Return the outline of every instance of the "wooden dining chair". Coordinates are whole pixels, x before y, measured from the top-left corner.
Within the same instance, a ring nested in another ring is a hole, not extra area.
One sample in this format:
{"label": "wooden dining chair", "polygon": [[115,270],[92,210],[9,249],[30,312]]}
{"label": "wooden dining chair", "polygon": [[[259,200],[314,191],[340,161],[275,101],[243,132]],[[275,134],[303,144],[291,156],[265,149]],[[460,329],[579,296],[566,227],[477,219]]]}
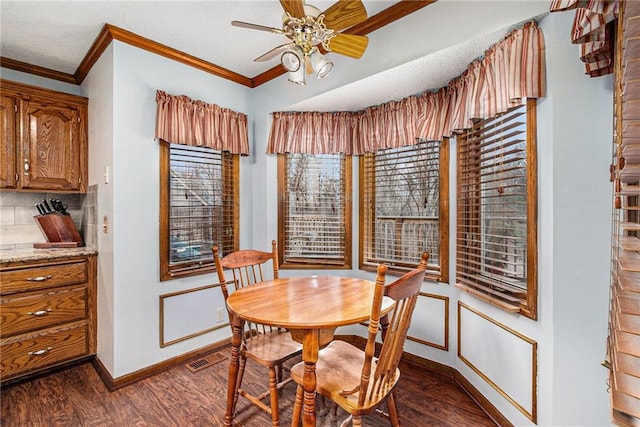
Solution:
{"label": "wooden dining chair", "polygon": [[[240,350],[240,356],[238,376],[233,405],[233,411],[240,395],[272,416],[272,426],[279,426],[278,395],[278,390],[291,380],[290,376],[284,380],[282,363],[301,353],[302,347],[300,343],[293,341],[289,332],[283,329],[258,324],[245,321],[244,337]],[[248,286],[259,286],[262,281],[279,278],[277,243],[273,240],[271,253],[251,249],[235,251],[221,258],[217,245],[212,248],[215,265],[223,295],[226,300],[229,296],[228,284],[237,289]],[[258,395],[251,394],[241,387],[247,358],[268,369],[268,390]],[[272,262],[272,274],[267,277],[268,262]],[[226,279],[225,270],[232,272],[232,278]],[[266,405],[263,401],[268,395],[270,399],[270,405]],[[234,323],[230,312],[229,313],[230,324]]]}
{"label": "wooden dining chair", "polygon": [[[378,266],[373,300],[368,329],[368,337],[364,351],[344,341],[334,340],[325,348],[320,350],[316,366],[317,392],[331,400],[351,415],[340,426],[346,426],[351,418],[352,426],[361,426],[361,416],[372,413],[386,400],[388,411],[387,416],[394,427],[400,425],[397,407],[393,391],[400,376],[399,364],[411,319],[424,278],[429,254],[424,252],[418,267],[385,286],[386,265]],[[293,414],[292,425],[298,425],[300,421],[303,397],[303,377],[305,368],[304,363],[297,363],[291,370],[291,377],[298,384]],[[387,296],[395,302],[394,307],[387,315],[388,322],[385,329],[384,338],[379,354],[375,358],[376,338],[380,326],[383,296]]]}

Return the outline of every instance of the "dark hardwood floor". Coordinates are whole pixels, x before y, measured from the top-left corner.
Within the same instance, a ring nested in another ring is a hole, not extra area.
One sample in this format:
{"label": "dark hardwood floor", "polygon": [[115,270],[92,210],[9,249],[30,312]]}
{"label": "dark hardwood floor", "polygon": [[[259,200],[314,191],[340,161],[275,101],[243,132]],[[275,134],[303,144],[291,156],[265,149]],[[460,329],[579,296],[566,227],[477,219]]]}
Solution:
{"label": "dark hardwood floor", "polygon": [[[89,362],[43,377],[0,389],[1,411],[0,424],[4,427],[27,426],[222,426],[225,411],[227,374],[230,352],[230,347],[218,351],[226,357],[223,361],[194,373],[182,365],[113,392],[109,392]],[[402,375],[397,390],[398,404],[403,426],[496,426],[493,422],[455,382],[446,376],[404,362],[401,366]],[[269,416],[242,398],[238,404],[235,425],[263,427],[271,425]],[[289,426],[296,385],[292,381],[283,388],[280,400],[281,426]],[[266,383],[258,374],[267,372],[249,361],[243,384],[244,388],[251,389]],[[388,421],[374,414],[363,421],[366,426],[389,426]],[[318,417],[318,426],[330,426],[329,415]]]}

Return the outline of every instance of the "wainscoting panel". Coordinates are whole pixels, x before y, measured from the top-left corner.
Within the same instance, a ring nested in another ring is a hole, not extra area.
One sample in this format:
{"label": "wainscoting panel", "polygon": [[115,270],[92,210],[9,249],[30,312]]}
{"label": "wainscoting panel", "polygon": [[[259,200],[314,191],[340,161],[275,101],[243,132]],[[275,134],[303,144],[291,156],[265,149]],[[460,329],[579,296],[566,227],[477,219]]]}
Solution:
{"label": "wainscoting panel", "polygon": [[425,293],[421,292],[419,296],[410,327],[408,333],[407,339],[429,346],[448,351],[449,311],[449,298],[445,296]]}
{"label": "wainscoting panel", "polygon": [[221,285],[217,284],[168,294],[160,295],[160,346],[163,347],[228,326],[226,308],[224,312],[224,321],[218,322],[214,302],[221,300],[221,291],[217,288]]}
{"label": "wainscoting panel", "polygon": [[458,306],[458,357],[527,417],[535,423],[537,416],[537,397],[536,393],[537,385],[537,342],[500,323],[477,310],[459,301]]}

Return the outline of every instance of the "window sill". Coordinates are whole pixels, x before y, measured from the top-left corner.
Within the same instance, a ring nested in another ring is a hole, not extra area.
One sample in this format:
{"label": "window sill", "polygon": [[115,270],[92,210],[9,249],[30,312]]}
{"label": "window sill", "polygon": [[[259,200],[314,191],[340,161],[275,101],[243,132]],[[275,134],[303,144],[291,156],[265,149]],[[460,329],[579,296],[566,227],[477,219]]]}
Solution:
{"label": "window sill", "polygon": [[[446,281],[442,280],[442,275],[439,270],[433,269],[429,269],[430,266],[427,266],[425,277],[425,281],[432,281],[437,283],[448,284]],[[391,265],[387,265],[387,275],[397,276],[401,276],[414,269],[418,267],[417,263],[415,266],[405,267],[400,268],[396,266]],[[359,269],[365,271],[369,271],[375,273],[377,270],[377,264],[366,263],[368,264],[360,264]]]}
{"label": "window sill", "polygon": [[514,313],[518,313],[521,311],[519,306],[514,305],[500,300],[474,288],[460,283],[456,283],[455,287],[484,301],[490,304],[498,307],[508,312]]}
{"label": "window sill", "polygon": [[174,269],[169,271],[165,271],[161,272],[160,281],[165,281],[182,278],[194,276],[215,273],[215,266],[212,264],[206,264],[201,267],[195,268]]}
{"label": "window sill", "polygon": [[288,263],[284,263],[279,266],[279,270],[351,270],[351,265],[333,264],[320,264]]}

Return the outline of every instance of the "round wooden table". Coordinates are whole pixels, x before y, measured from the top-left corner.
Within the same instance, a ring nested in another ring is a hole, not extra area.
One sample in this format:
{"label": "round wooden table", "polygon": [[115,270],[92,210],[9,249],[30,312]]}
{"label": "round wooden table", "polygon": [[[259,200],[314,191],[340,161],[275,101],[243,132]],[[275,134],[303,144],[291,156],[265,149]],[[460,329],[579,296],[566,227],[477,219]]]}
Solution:
{"label": "round wooden table", "polygon": [[[302,357],[305,364],[303,408],[302,419],[303,426],[315,426],[315,396],[316,384],[315,365],[318,359],[319,349],[332,341],[336,327],[362,322],[369,319],[375,286],[373,281],[353,278],[330,276],[307,276],[275,279],[237,290],[227,298],[227,306],[233,317],[232,353],[229,374],[227,408],[224,425],[231,426],[233,419],[233,403],[244,320],[288,329],[293,339],[303,344]],[[392,301],[388,299],[383,302],[384,313],[388,312],[392,307]]]}

